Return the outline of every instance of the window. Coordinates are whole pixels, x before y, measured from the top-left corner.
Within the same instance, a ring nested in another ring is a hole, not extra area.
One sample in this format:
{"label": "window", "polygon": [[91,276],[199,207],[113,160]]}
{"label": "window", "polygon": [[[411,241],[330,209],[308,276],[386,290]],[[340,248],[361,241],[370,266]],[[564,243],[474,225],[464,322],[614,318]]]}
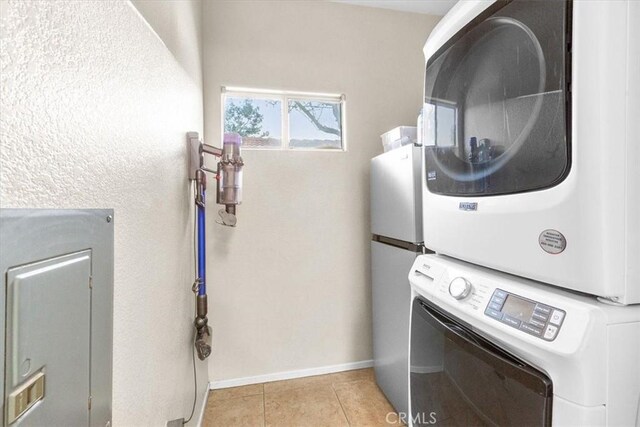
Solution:
{"label": "window", "polygon": [[243,136],[243,149],[317,150],[326,151],[344,151],[346,147],[344,127],[344,95],[285,92],[235,88],[223,88],[222,97],[224,132],[235,132]]}
{"label": "window", "polygon": [[442,101],[432,99],[424,103],[424,113],[427,125],[425,133],[425,145],[430,146],[436,145],[440,147],[451,147],[457,145],[456,125],[457,121],[456,115],[457,111],[455,105]]}

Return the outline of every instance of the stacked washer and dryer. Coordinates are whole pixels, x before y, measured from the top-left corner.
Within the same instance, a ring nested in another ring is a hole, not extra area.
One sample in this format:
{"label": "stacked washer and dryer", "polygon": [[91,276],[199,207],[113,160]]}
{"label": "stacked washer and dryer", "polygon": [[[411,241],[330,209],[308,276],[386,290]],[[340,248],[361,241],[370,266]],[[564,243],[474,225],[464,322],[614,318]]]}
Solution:
{"label": "stacked washer and dryer", "polygon": [[426,61],[424,118],[423,217],[424,244],[437,254],[418,256],[409,273],[412,295],[409,358],[409,425],[584,425],[640,426],[640,25],[640,2],[633,0],[460,1],[435,28],[424,47]]}

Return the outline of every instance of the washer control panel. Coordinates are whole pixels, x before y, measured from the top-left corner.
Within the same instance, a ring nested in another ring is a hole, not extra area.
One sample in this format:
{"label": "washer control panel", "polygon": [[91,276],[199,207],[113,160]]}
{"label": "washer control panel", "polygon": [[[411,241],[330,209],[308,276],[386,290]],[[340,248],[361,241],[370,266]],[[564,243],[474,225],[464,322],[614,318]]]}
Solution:
{"label": "washer control panel", "polygon": [[557,308],[553,307],[510,293],[501,289],[495,289],[491,298],[486,307],[484,314],[514,328],[547,341],[553,341],[557,336],[564,320],[566,312]]}

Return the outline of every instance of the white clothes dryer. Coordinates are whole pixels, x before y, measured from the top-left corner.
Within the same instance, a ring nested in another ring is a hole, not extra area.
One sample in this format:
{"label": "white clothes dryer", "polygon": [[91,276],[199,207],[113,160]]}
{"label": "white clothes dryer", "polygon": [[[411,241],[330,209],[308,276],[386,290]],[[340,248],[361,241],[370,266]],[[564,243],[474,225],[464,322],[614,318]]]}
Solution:
{"label": "white clothes dryer", "polygon": [[441,254],[531,279],[609,299],[622,304],[640,303],[640,24],[640,2],[635,0],[552,0],[514,1],[461,1],[439,22],[423,48],[426,60],[424,114],[425,166],[423,180],[424,245]]}

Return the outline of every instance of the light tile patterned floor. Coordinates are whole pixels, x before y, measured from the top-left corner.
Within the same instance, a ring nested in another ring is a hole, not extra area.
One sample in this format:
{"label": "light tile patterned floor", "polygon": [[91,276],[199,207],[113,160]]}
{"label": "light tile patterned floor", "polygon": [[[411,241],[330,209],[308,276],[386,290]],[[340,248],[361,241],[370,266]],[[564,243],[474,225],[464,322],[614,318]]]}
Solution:
{"label": "light tile patterned floor", "polygon": [[373,369],[357,370],[317,376],[238,387],[212,391],[209,396],[203,426],[208,427],[232,427],[237,426],[248,427],[349,426],[368,427],[400,425],[393,409],[375,382]]}

